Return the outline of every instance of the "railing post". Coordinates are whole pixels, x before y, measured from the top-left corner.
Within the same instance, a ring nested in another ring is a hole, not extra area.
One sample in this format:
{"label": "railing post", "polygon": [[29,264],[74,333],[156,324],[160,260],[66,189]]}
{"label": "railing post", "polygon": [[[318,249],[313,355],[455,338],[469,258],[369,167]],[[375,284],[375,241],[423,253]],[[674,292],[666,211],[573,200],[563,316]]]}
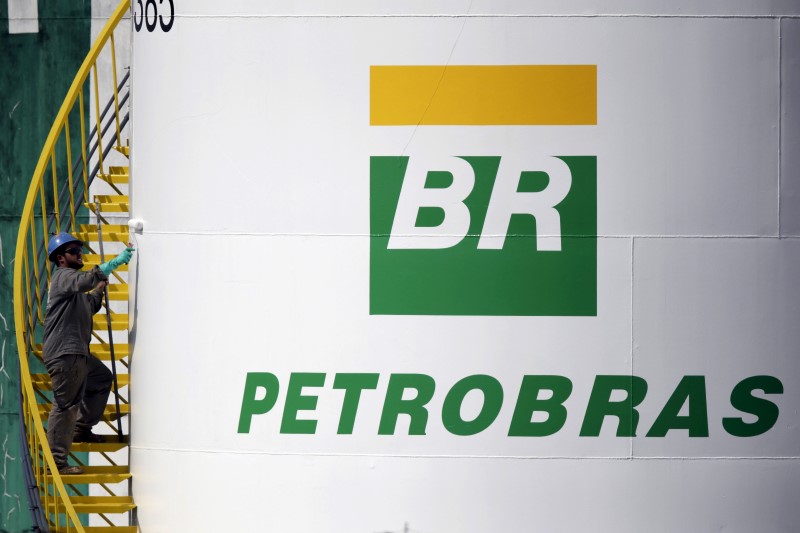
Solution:
{"label": "railing post", "polygon": [[99,92],[98,81],[97,66],[95,62],[92,68],[93,72],[93,78],[95,93],[95,104],[97,128],[98,156],[99,166],[101,175],[104,174],[103,167],[104,163],[103,158],[102,129],[101,118],[99,103]]}

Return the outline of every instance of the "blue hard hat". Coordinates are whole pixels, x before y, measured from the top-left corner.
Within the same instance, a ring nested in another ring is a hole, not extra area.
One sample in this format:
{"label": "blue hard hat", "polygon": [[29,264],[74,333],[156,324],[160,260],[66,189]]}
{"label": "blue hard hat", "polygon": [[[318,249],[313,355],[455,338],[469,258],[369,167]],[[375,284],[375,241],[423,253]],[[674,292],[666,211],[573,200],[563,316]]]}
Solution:
{"label": "blue hard hat", "polygon": [[48,246],[48,257],[50,261],[55,262],[55,252],[64,245],[72,243],[77,243],[83,246],[83,242],[66,232],[62,232],[50,238]]}

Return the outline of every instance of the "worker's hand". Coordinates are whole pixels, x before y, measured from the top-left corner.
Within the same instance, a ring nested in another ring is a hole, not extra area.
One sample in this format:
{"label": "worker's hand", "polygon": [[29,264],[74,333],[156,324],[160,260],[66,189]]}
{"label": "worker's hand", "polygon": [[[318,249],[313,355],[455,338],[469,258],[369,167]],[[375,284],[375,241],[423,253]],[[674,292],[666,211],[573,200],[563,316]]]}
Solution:
{"label": "worker's hand", "polygon": [[117,266],[120,264],[127,264],[129,263],[135,249],[129,246],[115,258],[115,262],[117,262]]}
{"label": "worker's hand", "polygon": [[99,265],[100,270],[107,276],[122,264],[128,264],[130,260],[135,249],[131,247],[127,247],[126,249],[113,259],[103,264]]}

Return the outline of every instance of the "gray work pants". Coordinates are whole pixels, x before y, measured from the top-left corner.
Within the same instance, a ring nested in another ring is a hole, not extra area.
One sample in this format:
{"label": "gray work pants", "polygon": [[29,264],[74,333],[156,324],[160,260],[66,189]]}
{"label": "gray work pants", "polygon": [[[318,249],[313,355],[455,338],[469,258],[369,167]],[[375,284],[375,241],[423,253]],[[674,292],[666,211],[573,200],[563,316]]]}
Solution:
{"label": "gray work pants", "polygon": [[103,363],[93,356],[79,355],[62,355],[46,363],[47,369],[51,378],[54,400],[48,420],[47,437],[55,462],[59,466],[66,465],[74,433],[88,431],[99,422],[105,409],[113,380],[112,373]]}

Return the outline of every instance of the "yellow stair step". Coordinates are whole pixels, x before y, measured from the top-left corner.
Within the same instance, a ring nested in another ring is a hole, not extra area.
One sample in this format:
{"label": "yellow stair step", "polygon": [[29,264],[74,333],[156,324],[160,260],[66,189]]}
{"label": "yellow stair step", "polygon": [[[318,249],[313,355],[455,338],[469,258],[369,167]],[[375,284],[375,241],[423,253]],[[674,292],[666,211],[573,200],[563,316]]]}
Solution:
{"label": "yellow stair step", "polygon": [[103,212],[124,213],[129,212],[129,195],[98,195],[93,198],[93,201],[83,203],[87,208],[94,212],[95,210],[95,206],[99,207],[100,211]]}
{"label": "yellow stair step", "polygon": [[[111,313],[112,321],[112,330],[117,331],[126,330],[128,326],[128,313]],[[94,315],[93,320],[93,329],[100,331],[107,331],[107,315],[104,313]]]}
{"label": "yellow stair step", "polygon": [[[93,443],[73,443],[71,446],[71,452],[83,452],[110,453],[122,450],[129,445],[127,442],[118,442]],[[106,435],[107,440],[117,439],[117,435]],[[127,440],[127,435],[123,438]]]}
{"label": "yellow stair step", "polygon": [[[34,386],[41,390],[50,390],[52,387],[49,374],[45,373],[40,373],[38,374],[31,374],[31,379]],[[129,384],[130,374],[117,374],[117,383],[120,388]]]}
{"label": "yellow stair step", "polygon": [[[107,344],[94,343],[89,345],[90,353],[99,359],[105,361],[110,360],[110,346]],[[119,360],[128,356],[129,354],[129,344],[115,344],[114,346],[115,358]],[[33,352],[37,357],[42,358],[42,344],[37,344],[34,349]]]}
{"label": "yellow stair step", "polygon": [[[70,499],[77,513],[107,513],[111,514],[116,513],[124,513],[133,510],[136,506],[131,496],[71,496]],[[56,506],[51,497],[48,503],[48,513],[54,513]]]}
{"label": "yellow stair step", "polygon": [[108,173],[98,173],[97,177],[107,182],[115,184],[127,184],[129,181],[129,171],[128,167],[116,166],[108,167]]}
{"label": "yellow stair step", "polygon": [[[101,344],[90,344],[90,353],[99,359],[105,361],[110,359],[110,346],[107,344]],[[121,359],[127,357],[129,354],[129,344],[114,344],[114,354],[116,359]]]}
{"label": "yellow stair step", "polygon": [[108,484],[117,483],[130,479],[132,477],[130,473],[128,465],[111,465],[109,466],[82,466],[83,473],[74,475],[61,475],[62,482],[66,484],[81,484],[104,483]]}
{"label": "yellow stair step", "polygon": [[[99,254],[83,254],[84,270],[88,270],[92,268],[101,264]],[[123,264],[118,267],[114,272],[124,271],[128,271],[128,264]],[[116,257],[116,254],[105,254],[105,260],[109,261]]]}
{"label": "yellow stair step", "polygon": [[[127,243],[129,239],[129,231],[127,225],[115,224],[102,224],[102,231],[104,242],[111,241]],[[96,224],[82,224],[78,226],[78,231],[73,234],[78,239],[85,242],[98,242],[98,229]]]}
{"label": "yellow stair step", "polygon": [[108,296],[110,300],[121,301],[128,301],[129,292],[128,283],[112,283],[107,285],[109,293]]}
{"label": "yellow stair step", "polygon": [[[108,422],[112,422],[116,420],[116,408],[114,404],[110,404],[104,409],[103,420]],[[38,405],[41,419],[46,420],[49,415],[51,408],[51,403],[42,403]],[[130,414],[130,404],[122,403],[120,405],[120,415],[123,416]]]}
{"label": "yellow stair step", "polygon": [[129,157],[130,153],[130,147],[127,145],[124,146],[118,145],[113,148],[116,150],[127,157]]}

